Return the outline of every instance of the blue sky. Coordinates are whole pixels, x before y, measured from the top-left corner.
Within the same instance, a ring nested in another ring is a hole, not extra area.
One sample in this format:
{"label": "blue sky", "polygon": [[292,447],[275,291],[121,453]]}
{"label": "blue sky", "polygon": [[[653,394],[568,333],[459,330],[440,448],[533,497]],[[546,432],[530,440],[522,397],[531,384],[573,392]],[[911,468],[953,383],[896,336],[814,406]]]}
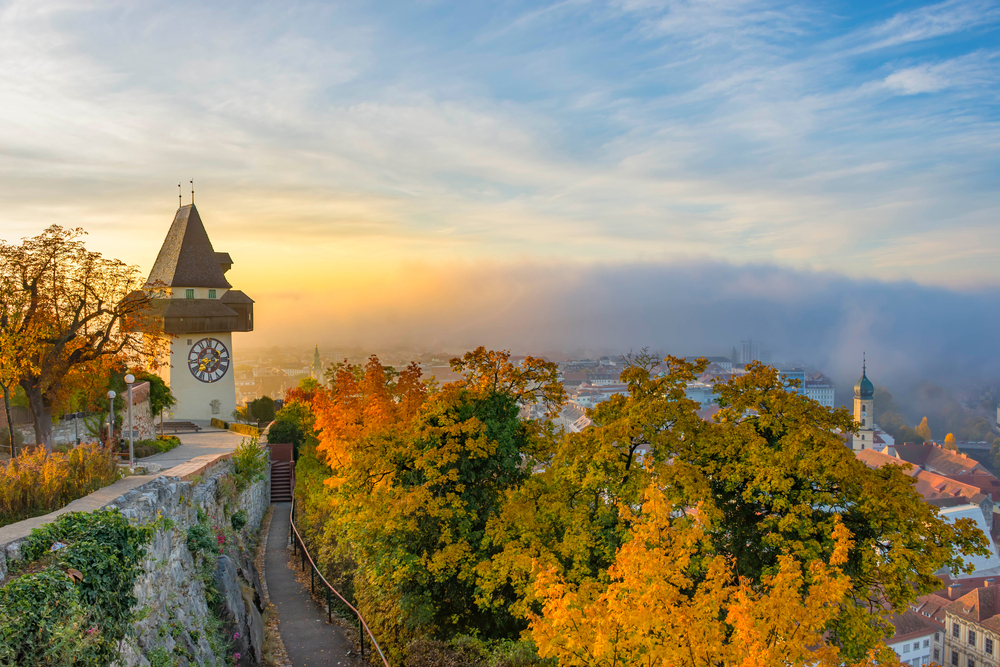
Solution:
{"label": "blue sky", "polygon": [[[14,0],[0,3],[0,194],[6,238],[32,234],[51,222],[86,226],[96,247],[149,268],[176,205],[176,182],[195,177],[200,209],[217,246],[238,258],[233,275],[259,294],[270,293],[279,277],[299,272],[318,296],[347,281],[360,292],[374,290],[375,264],[609,266],[712,262],[838,273],[857,280],[904,281],[966,291],[996,288],[998,250],[1000,2],[780,2],[745,0],[516,3],[54,2]],[[264,254],[274,261],[250,271],[239,259]]]}

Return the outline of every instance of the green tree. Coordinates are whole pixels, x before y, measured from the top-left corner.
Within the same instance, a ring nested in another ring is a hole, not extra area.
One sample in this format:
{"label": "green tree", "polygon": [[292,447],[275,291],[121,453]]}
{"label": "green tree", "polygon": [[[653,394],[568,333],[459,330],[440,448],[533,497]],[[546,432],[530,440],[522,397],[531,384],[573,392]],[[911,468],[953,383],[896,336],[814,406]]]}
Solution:
{"label": "green tree", "polygon": [[994,469],[1000,470],[1000,437],[993,440],[990,452],[990,459],[993,464]]}
{"label": "green tree", "polygon": [[251,401],[248,406],[248,414],[260,424],[265,424],[269,423],[275,419],[275,400],[268,396],[264,396]]}

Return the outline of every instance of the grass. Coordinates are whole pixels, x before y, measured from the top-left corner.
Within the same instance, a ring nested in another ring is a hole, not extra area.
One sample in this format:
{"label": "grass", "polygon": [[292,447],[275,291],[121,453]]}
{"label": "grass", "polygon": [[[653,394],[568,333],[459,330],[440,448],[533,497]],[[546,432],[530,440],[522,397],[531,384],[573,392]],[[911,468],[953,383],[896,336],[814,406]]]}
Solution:
{"label": "grass", "polygon": [[0,527],[36,516],[44,515],[119,479],[116,457],[110,449],[97,445],[81,445],[65,453],[57,452],[47,455],[43,447],[25,448],[24,453],[13,459],[0,463]]}

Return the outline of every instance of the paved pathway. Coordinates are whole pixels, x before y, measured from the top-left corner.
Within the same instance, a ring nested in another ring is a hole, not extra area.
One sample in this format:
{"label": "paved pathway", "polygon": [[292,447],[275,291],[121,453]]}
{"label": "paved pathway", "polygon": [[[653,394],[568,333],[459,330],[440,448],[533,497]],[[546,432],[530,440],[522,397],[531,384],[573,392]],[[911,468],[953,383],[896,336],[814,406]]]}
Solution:
{"label": "paved pathway", "polygon": [[143,463],[151,462],[161,466],[161,472],[153,475],[138,475],[127,477],[72,502],[60,509],[48,514],[5,526],[0,528],[0,546],[4,545],[28,535],[32,529],[55,520],[59,515],[73,511],[92,511],[102,507],[127,491],[153,480],[168,469],[186,462],[195,457],[228,452],[234,450],[245,436],[228,431],[211,427],[209,422],[195,422],[205,430],[198,433],[184,433],[178,434],[182,444],[170,451],[138,460]]}
{"label": "paved pathway", "polygon": [[275,606],[281,635],[293,667],[333,667],[353,664],[353,654],[347,656],[352,647],[339,626],[327,624],[326,608],[317,604],[311,597],[308,590],[295,579],[293,571],[288,567],[290,551],[288,543],[291,503],[275,503],[268,535],[265,556],[265,572],[269,598]]}
{"label": "paved pathway", "polygon": [[176,436],[181,440],[181,444],[172,450],[141,459],[142,463],[154,463],[161,466],[164,470],[185,462],[197,456],[224,453],[234,450],[246,436],[226,430],[218,429],[210,426],[208,421],[196,421],[195,423],[203,428],[202,432],[194,433],[180,433]]}

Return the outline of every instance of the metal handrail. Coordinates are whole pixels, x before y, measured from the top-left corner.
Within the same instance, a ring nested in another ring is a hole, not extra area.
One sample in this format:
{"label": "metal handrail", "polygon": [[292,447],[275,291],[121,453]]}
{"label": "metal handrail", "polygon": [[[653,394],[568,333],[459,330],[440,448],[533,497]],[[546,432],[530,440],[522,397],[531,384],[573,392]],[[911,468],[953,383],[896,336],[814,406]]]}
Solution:
{"label": "metal handrail", "polygon": [[[389,663],[383,653],[370,629],[358,610],[345,599],[325,578],[319,570],[305,546],[304,540],[295,525],[294,519],[295,499],[293,495],[290,517],[291,535],[296,556],[298,547],[302,549],[302,566],[304,570],[305,560],[309,560],[311,573],[311,592],[315,593],[315,578],[318,574],[321,581],[327,588],[328,621],[332,621],[331,592],[339,598],[357,617],[360,625],[367,634],[385,667],[390,667]],[[364,649],[365,641],[364,634],[360,634],[360,649],[362,662],[364,659]]]}

